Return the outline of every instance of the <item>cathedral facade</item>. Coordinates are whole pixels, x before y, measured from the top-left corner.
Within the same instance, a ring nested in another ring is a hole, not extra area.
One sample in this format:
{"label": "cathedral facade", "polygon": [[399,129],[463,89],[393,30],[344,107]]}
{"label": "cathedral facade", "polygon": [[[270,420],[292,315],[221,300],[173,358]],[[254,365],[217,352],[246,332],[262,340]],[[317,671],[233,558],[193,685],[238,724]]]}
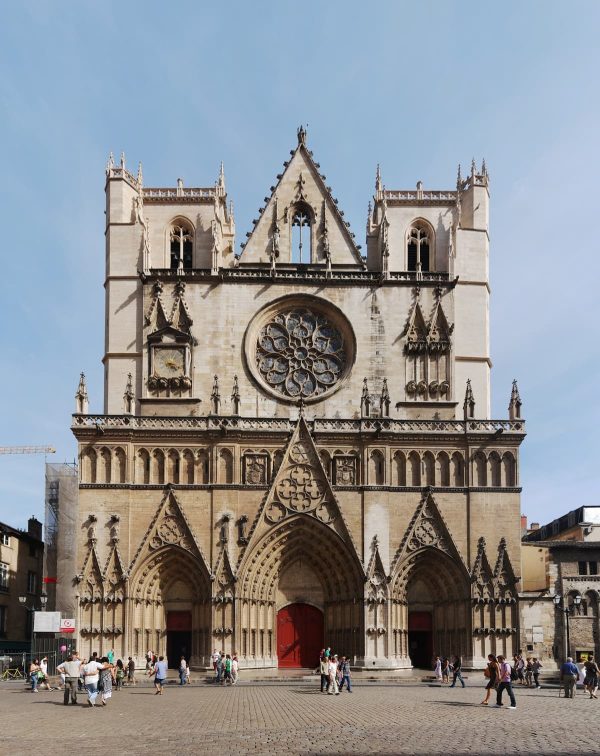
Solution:
{"label": "cathedral facade", "polygon": [[80,478],[74,585],[79,649],[143,657],[147,650],[167,655],[172,665],[184,653],[195,666],[207,666],[214,647],[237,653],[242,667],[315,667],[318,650],[327,644],[363,668],[429,667],[432,654],[461,654],[466,665],[481,666],[488,652],[512,654],[517,645],[520,556],[519,448],[525,432],[515,383],[506,420],[490,420],[488,173],[477,165],[449,191],[387,190],[378,169],[363,254],[308,145],[304,128],[269,192],[240,252],[236,254],[233,210],[228,200],[223,169],[213,186],[152,188],[111,158],[106,171],[106,310],[104,415],[90,415],[84,375],[77,391],[73,430],[78,442]]}

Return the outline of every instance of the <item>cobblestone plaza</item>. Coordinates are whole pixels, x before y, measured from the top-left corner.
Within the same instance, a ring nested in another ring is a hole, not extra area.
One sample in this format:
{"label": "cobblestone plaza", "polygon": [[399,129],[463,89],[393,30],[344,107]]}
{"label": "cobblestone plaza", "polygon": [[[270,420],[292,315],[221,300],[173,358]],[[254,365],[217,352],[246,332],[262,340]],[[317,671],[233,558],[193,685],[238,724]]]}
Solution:
{"label": "cobblestone plaza", "polygon": [[0,685],[0,707],[2,723],[0,754],[25,754],[39,749],[45,754],[83,753],[264,754],[340,753],[489,754],[522,753],[549,754],[594,753],[598,752],[597,716],[600,703],[579,692],[573,701],[559,698],[558,689],[516,690],[517,711],[479,706],[484,685],[468,685],[464,690],[434,687],[419,683],[385,684],[357,684],[352,695],[345,692],[336,697],[323,695],[311,684],[262,683],[228,688],[206,685],[179,688],[170,684],[160,698],[148,684],[116,693],[107,707],[88,708],[86,696],[79,695],[79,706],[62,706],[62,691],[30,693],[20,684]]}

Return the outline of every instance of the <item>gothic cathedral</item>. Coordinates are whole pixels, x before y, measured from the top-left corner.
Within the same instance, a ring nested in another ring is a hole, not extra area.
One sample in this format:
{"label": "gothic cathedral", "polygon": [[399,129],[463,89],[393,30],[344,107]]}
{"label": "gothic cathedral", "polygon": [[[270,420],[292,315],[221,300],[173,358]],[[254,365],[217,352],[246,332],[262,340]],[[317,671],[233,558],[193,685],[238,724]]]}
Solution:
{"label": "gothic cathedral", "polygon": [[485,164],[458,178],[455,190],[386,190],[378,168],[363,254],[300,128],[296,146],[270,190],[240,252],[236,254],[233,209],[228,201],[223,168],[214,186],[144,187],[141,166],[136,176],[110,158],[106,174],[106,310],[104,415],[89,415],[85,378],[81,376],[73,419],[80,465],[75,592],[79,649],[142,658],[148,649],[167,656],[173,665],[183,653],[196,667],[207,666],[214,647],[238,654],[242,668],[315,667],[319,650],[327,644],[363,669],[429,667],[432,654],[461,654],[466,666],[482,666],[488,652],[511,654],[516,650],[520,554],[519,447],[525,434],[517,385],[513,384],[507,420],[490,420],[490,389],[488,245],[489,180]]}

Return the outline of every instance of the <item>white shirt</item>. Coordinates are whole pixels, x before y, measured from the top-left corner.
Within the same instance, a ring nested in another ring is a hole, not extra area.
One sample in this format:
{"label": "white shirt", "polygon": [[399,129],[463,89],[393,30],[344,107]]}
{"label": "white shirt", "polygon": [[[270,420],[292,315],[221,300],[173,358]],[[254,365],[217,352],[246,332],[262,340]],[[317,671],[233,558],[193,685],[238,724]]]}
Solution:
{"label": "white shirt", "polygon": [[335,661],[331,660],[330,660],[328,664],[328,668],[329,674],[335,676],[337,672],[337,665]]}
{"label": "white shirt", "polygon": [[237,659],[233,659],[232,662],[232,671],[235,673],[239,672],[238,671],[238,661]]}
{"label": "white shirt", "polygon": [[83,668],[85,676],[85,683],[88,684],[98,683],[99,677],[99,671],[103,668],[103,664],[95,661],[91,661],[86,664]]}
{"label": "white shirt", "polygon": [[220,658],[220,654],[217,652],[212,654],[212,661],[215,662],[217,662]]}

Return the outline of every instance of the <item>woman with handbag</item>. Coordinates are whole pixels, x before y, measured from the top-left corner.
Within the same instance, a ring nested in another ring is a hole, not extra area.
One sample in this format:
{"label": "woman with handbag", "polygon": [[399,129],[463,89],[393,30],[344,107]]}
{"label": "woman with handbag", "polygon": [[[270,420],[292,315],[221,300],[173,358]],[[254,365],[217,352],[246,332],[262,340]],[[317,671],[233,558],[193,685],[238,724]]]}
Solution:
{"label": "woman with handbag", "polygon": [[486,694],[484,700],[480,703],[483,705],[487,705],[492,694],[492,690],[496,689],[498,683],[499,675],[498,662],[496,658],[493,654],[489,654],[487,666],[484,670],[484,675],[488,681],[486,685]]}

